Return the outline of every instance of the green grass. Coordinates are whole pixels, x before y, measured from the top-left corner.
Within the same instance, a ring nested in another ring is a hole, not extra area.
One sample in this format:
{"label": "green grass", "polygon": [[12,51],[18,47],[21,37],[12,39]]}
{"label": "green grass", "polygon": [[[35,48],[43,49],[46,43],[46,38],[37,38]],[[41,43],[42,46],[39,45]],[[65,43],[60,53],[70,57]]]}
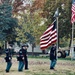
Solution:
{"label": "green grass", "polygon": [[62,72],[57,72],[57,71],[51,74],[50,73],[46,73],[41,71],[40,73],[36,72],[37,73],[33,72],[28,72],[30,71],[26,72],[26,74],[31,75],[29,74],[36,75],[75,75],[75,73],[72,73],[68,71]]}
{"label": "green grass", "polygon": [[[49,59],[49,56],[28,56],[28,58],[33,58],[42,59],[40,58],[45,59]],[[68,56],[65,58],[58,58],[58,60],[71,60],[71,58],[72,57]],[[74,61],[73,59],[72,61]]]}
{"label": "green grass", "polygon": [[51,70],[49,69],[50,63],[49,65],[50,61],[48,57],[40,57],[36,56],[38,57],[34,56],[28,56],[29,64],[29,70],[23,70],[23,72],[19,72],[17,71],[18,67],[18,62],[16,60],[15,55],[12,60],[13,62],[13,64],[11,68],[9,73],[7,74],[5,72],[6,63],[5,63],[3,58],[5,57],[0,57],[0,75],[71,75],[75,75],[75,61],[71,61],[70,57],[64,58],[59,58],[57,62],[56,67],[55,66],[56,71]]}

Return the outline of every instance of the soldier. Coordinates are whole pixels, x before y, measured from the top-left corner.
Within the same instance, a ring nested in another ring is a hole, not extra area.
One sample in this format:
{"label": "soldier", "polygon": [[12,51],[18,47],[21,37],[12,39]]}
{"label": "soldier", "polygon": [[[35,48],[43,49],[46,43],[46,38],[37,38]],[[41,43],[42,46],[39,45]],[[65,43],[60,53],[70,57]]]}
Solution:
{"label": "soldier", "polygon": [[23,45],[18,54],[17,60],[19,61],[18,71],[23,71],[24,63],[25,65],[25,69],[28,70],[28,62],[27,55],[27,51],[28,45]]}
{"label": "soldier", "polygon": [[12,48],[12,45],[9,45],[8,49],[5,50],[6,55],[5,60],[7,64],[6,69],[6,70],[4,71],[9,72],[10,69],[12,65],[12,60],[11,62],[12,58],[12,50],[11,52]]}
{"label": "soldier", "polygon": [[29,46],[26,44],[22,46],[23,50],[22,48],[24,58],[25,70],[28,70],[28,61],[27,54],[27,50]]}
{"label": "soldier", "polygon": [[53,44],[50,51],[50,61],[51,59],[50,69],[54,70],[54,68],[56,64],[56,46],[57,45]]}
{"label": "soldier", "polygon": [[23,48],[19,50],[17,57],[17,61],[19,61],[18,70],[19,72],[23,71],[24,63],[24,58],[22,50]]}

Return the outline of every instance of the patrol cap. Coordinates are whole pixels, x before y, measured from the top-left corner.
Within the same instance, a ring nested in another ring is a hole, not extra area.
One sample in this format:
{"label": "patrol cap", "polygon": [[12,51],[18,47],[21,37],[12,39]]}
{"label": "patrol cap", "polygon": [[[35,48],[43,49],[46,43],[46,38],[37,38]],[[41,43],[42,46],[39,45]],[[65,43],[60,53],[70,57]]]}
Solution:
{"label": "patrol cap", "polygon": [[21,46],[23,47],[30,47],[26,44],[25,44],[23,45]]}

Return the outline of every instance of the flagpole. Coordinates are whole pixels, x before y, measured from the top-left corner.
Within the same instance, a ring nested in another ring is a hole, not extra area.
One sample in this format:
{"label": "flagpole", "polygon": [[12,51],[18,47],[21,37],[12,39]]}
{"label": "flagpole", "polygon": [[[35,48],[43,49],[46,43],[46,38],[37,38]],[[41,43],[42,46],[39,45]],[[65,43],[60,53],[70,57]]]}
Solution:
{"label": "flagpole", "polygon": [[57,11],[56,9],[54,16],[56,20],[57,30],[57,38],[56,49],[57,47],[56,52],[56,57],[58,60],[57,52],[58,54],[58,23],[59,11],[57,7]]}
{"label": "flagpole", "polygon": [[[56,23],[57,27],[57,45],[56,56],[58,53],[58,23],[59,11],[57,7],[57,10],[55,14],[56,16],[56,21],[57,25]],[[58,60],[58,55],[57,58]]]}
{"label": "flagpole", "polygon": [[71,51],[71,61],[73,59],[74,55],[74,50],[73,43],[74,31],[74,23],[72,23],[72,40]]}
{"label": "flagpole", "polygon": [[[58,52],[58,17],[56,18],[57,26],[57,54]],[[57,58],[58,58],[58,57],[57,56]]]}

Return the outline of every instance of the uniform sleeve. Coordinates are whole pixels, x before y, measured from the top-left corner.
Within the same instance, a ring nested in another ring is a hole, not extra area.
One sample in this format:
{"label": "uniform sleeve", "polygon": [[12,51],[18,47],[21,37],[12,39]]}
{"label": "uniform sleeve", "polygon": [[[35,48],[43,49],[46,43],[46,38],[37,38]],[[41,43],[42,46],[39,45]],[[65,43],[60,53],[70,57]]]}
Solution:
{"label": "uniform sleeve", "polygon": [[19,56],[23,57],[23,54],[21,49],[19,52]]}
{"label": "uniform sleeve", "polygon": [[5,50],[6,56],[7,57],[12,57],[12,53],[10,49],[6,49],[8,50]]}
{"label": "uniform sleeve", "polygon": [[6,57],[10,56],[9,55],[9,50],[7,49],[6,51],[5,49]]}

